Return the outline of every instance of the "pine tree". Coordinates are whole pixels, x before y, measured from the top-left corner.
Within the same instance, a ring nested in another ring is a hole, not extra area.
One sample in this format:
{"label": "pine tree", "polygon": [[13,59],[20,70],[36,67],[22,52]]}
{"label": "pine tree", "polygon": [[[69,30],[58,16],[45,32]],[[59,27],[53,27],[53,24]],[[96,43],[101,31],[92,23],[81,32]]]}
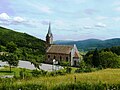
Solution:
{"label": "pine tree", "polygon": [[92,65],[93,63],[94,67],[98,67],[100,64],[99,56],[99,52],[98,52],[97,48],[96,48],[93,54],[92,61]]}

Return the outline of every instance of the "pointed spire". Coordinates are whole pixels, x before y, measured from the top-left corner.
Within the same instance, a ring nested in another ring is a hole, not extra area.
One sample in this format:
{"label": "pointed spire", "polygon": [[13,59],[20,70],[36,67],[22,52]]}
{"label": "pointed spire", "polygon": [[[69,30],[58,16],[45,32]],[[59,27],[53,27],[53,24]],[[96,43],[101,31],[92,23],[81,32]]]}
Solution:
{"label": "pointed spire", "polygon": [[49,22],[48,34],[50,35],[51,33],[52,35],[51,30],[51,23]]}
{"label": "pointed spire", "polygon": [[49,21],[49,26],[47,35],[46,36],[46,41],[48,44],[52,44],[53,42],[53,36],[51,30],[51,23]]}

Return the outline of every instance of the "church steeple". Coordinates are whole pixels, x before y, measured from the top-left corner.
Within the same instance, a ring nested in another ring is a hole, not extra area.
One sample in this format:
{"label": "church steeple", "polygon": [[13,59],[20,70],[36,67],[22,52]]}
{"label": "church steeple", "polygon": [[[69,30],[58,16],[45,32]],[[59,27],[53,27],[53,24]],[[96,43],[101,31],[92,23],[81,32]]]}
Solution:
{"label": "church steeple", "polygon": [[49,44],[53,44],[53,36],[51,30],[51,23],[49,23],[48,34],[47,32],[46,38],[46,42]]}

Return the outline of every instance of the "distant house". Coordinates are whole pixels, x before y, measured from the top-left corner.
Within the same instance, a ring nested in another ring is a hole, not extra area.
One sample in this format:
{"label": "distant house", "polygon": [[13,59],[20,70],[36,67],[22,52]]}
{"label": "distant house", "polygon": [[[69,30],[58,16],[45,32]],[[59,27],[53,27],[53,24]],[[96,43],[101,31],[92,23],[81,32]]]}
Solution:
{"label": "distant house", "polygon": [[46,62],[49,63],[53,63],[53,61],[54,59],[59,62],[64,61],[70,62],[71,66],[77,66],[80,61],[81,57],[80,59],[80,55],[76,46],[77,45],[53,45],[53,36],[51,32],[51,27],[49,23],[49,27],[48,32],[46,37],[46,41],[49,45],[49,46],[46,51]]}

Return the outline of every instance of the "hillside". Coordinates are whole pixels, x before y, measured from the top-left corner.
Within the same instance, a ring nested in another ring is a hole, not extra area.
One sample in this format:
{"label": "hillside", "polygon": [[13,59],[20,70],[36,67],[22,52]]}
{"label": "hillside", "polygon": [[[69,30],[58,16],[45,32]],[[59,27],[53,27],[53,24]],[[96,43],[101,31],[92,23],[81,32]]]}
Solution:
{"label": "hillside", "polygon": [[101,49],[102,48],[109,48],[115,46],[120,46],[120,38],[116,38],[112,39],[104,40],[95,39],[91,39],[80,41],[63,41],[62,40],[60,41],[61,40],[57,41],[53,42],[56,44],[68,45],[71,45],[76,44],[79,50],[85,50],[86,51],[97,48]]}
{"label": "hillside", "polygon": [[10,41],[11,43],[11,41],[17,45],[17,49],[16,53],[19,55],[21,55],[23,52],[24,50],[24,54],[25,53],[29,56],[33,56],[31,55],[39,57],[40,55],[44,55],[45,53],[45,48],[46,44],[45,41],[42,40],[32,36],[25,33],[22,33],[18,32],[8,29],[1,27],[0,28],[0,46],[2,47],[1,49],[0,47],[1,51],[6,51],[6,46]]}

